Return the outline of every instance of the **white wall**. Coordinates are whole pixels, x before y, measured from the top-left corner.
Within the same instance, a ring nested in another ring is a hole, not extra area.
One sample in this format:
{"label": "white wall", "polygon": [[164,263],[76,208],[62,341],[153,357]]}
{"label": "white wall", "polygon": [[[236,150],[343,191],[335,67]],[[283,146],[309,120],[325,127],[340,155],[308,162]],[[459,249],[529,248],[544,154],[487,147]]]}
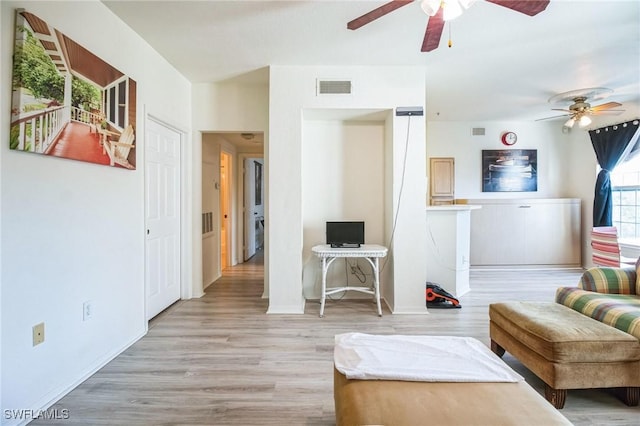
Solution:
{"label": "white wall", "polygon": [[203,83],[193,84],[193,122],[194,128],[204,131],[266,131],[268,126],[269,106],[269,90],[267,81],[251,83],[243,82]]}
{"label": "white wall", "polygon": [[[393,229],[395,207],[393,185],[393,168],[389,166],[389,159],[393,158],[393,115],[389,115],[385,121],[385,141],[391,141],[391,143],[387,142],[384,147],[385,166],[384,175],[384,219],[385,241],[390,241],[392,237]],[[392,282],[393,278],[393,263],[389,260],[394,256],[391,252],[387,257],[381,260],[380,265],[380,279],[382,283]],[[380,290],[381,296],[389,306],[395,306],[395,296],[392,287],[383,285]]]}
{"label": "white wall", "polygon": [[[479,198],[546,198],[571,196],[568,192],[569,152],[567,148],[567,137],[561,131],[561,126],[556,123],[508,122],[427,122],[427,157],[455,157],[455,197],[472,199]],[[538,161],[538,192],[482,192],[482,150],[499,150],[501,149],[536,149]],[[510,147],[503,145],[500,140],[502,133],[507,130],[514,131],[518,136],[518,142]],[[485,136],[472,136],[472,128],[485,128]]]}
{"label": "white wall", "polygon": [[[606,116],[594,117],[593,122],[587,129],[574,128],[568,133],[562,133],[562,121],[526,122],[427,122],[427,157],[455,157],[455,174],[456,198],[470,199],[483,198],[545,198],[564,197],[581,199],[582,247],[582,266],[591,266],[590,232],[592,225],[592,215],[597,163],[587,130],[626,121],[637,117],[638,105],[627,104],[620,108],[628,110],[625,114],[615,117]],[[538,149],[538,192],[504,192],[482,193],[481,151],[485,149]],[[515,131],[519,137],[517,143],[511,147],[504,146],[500,141],[501,134],[507,130]],[[485,136],[472,136],[471,128],[485,128]]]}
{"label": "white wall", "polygon": [[[307,67],[273,66],[270,70],[269,140],[265,148],[269,194],[266,214],[270,236],[267,242],[268,268],[265,272],[271,284],[269,288],[269,313],[303,313],[304,300],[301,282],[304,256],[303,227],[303,148],[303,111],[309,109],[360,109],[393,110],[398,106],[419,106],[424,104],[424,67]],[[425,132],[422,117],[414,122],[411,135],[407,135],[406,125],[407,117],[392,117],[392,145],[389,156],[385,158],[385,166],[392,169],[391,201],[395,200],[393,214],[399,214],[392,247],[393,281],[388,283],[395,293],[393,311],[399,313],[426,312],[423,295],[426,273],[422,267],[426,249],[426,231],[424,217],[425,195]],[[350,95],[315,96],[317,78],[339,78],[353,80],[354,93]],[[400,193],[403,170],[406,178],[401,199]],[[406,171],[404,164],[406,146],[409,150]],[[393,286],[393,282],[403,283],[402,289]]]}
{"label": "white wall", "polygon": [[393,299],[386,299],[394,314],[426,314],[425,288],[426,278],[428,273],[425,261],[427,254],[427,233],[425,216],[426,196],[427,192],[425,140],[425,121],[423,116],[405,117],[393,117],[393,129],[390,165],[392,169],[390,201],[393,206],[389,219],[393,221],[387,230],[391,243],[392,252],[389,258],[385,259],[383,268],[391,268]]}
{"label": "white wall", "polygon": [[[384,121],[304,120],[302,157],[303,241],[304,272],[303,277],[304,296],[308,299],[319,299],[321,288],[321,267],[317,257],[311,254],[312,246],[326,243],[326,221],[365,221],[365,243],[385,245],[384,230]],[[349,259],[352,264],[357,263],[366,275],[363,283],[350,273],[345,276],[344,259],[340,259],[329,269],[327,278],[328,282],[362,286],[372,286],[371,267],[365,259]],[[355,296],[366,297],[359,292]],[[345,297],[353,297],[352,292]]]}
{"label": "white wall", "polygon": [[203,284],[205,288],[216,280],[221,276],[220,261],[220,242],[219,225],[220,217],[219,213],[220,195],[219,187],[216,187],[216,183],[220,184],[220,148],[215,136],[211,134],[203,134],[202,139],[202,212],[213,212],[213,231],[202,236],[202,252]]}
{"label": "white wall", "polygon": [[[64,2],[3,1],[0,8],[1,30],[1,84],[5,89],[11,85],[12,46],[15,8],[26,8],[138,82],[137,170],[131,171],[10,150],[8,140],[10,91],[2,90],[0,122],[3,132],[0,146],[1,182],[1,237],[2,349],[1,358],[2,380],[2,409],[41,409],[48,406],[146,333],[144,274],[144,110],[183,129],[189,129],[191,113],[190,83],[98,1]],[[45,342],[33,348],[31,338],[32,325],[45,321]],[[88,300],[93,302],[94,316],[90,321],[82,322],[82,303]],[[2,418],[7,425],[15,422]]]}

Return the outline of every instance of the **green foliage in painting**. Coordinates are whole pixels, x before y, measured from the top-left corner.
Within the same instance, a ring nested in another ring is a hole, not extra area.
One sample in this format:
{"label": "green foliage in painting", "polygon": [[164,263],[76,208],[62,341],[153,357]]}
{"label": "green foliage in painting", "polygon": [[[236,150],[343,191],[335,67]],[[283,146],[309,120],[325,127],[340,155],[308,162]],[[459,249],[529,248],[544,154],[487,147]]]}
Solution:
{"label": "green foliage in painting", "polygon": [[91,84],[79,79],[74,76],[72,82],[72,105],[83,109],[87,111],[94,109],[98,109],[100,105],[100,92],[96,87]]}
{"label": "green foliage in painting", "polygon": [[16,44],[14,56],[13,79],[13,88],[16,89],[21,87],[27,89],[32,93],[34,97],[55,100],[62,104],[64,97],[64,79],[58,72],[55,66],[40,44],[30,31],[26,27],[22,27],[17,30],[26,33],[22,43]]}
{"label": "green foliage in painting", "polygon": [[11,127],[10,134],[10,149],[17,149],[19,142],[19,125],[15,125]]}

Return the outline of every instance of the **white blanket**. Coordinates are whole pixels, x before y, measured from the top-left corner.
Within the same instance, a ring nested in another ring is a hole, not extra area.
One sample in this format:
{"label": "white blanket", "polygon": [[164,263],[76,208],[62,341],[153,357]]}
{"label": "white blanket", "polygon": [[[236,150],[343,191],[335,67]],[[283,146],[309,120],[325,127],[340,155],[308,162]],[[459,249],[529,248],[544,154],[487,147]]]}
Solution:
{"label": "white blanket", "polygon": [[479,341],[470,337],[436,336],[374,335],[358,333],[346,333],[335,336],[334,360],[335,368],[349,379],[395,380],[441,382],[517,382],[525,380]]}

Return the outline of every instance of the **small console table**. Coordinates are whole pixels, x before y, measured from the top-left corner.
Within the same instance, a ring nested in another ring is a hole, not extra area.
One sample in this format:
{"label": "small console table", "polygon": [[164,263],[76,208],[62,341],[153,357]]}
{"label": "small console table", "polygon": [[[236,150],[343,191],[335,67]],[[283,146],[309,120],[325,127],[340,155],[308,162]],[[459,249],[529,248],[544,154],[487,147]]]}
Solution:
{"label": "small console table", "polygon": [[[387,248],[379,245],[365,244],[357,248],[333,248],[329,245],[317,245],[312,248],[312,252],[322,260],[322,289],[321,298],[320,317],[324,317],[324,309],[326,296],[339,292],[351,290],[373,295],[377,304],[378,316],[382,316],[380,300],[379,277],[379,259],[387,255]],[[327,290],[326,281],[327,272],[330,265],[338,258],[365,258],[371,265],[373,272],[373,287],[367,287],[347,286],[341,287],[332,287]]]}

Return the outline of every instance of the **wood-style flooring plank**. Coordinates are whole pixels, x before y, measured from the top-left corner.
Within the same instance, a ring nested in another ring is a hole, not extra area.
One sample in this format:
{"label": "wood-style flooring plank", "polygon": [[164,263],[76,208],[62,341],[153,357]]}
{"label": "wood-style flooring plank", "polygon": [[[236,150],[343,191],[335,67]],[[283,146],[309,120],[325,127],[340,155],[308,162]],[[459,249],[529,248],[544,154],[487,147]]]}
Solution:
{"label": "wood-style flooring plank", "polygon": [[[357,331],[367,333],[390,334],[472,336],[489,345],[488,304],[497,301],[520,300],[553,301],[556,287],[575,284],[581,272],[576,270],[471,271],[471,292],[460,298],[462,309],[430,310],[430,315],[390,315],[386,308],[382,318],[377,317],[372,301],[351,299],[328,301],[324,318],[318,318],[319,305],[318,301],[308,301],[304,315],[266,315],[268,301],[262,298],[263,272],[261,255],[251,261],[225,271],[222,278],[207,288],[205,297],[179,302],[152,320],[148,334],[54,405],[53,409],[68,409],[70,417],[64,424],[79,425],[335,425],[333,394],[333,343],[335,334]],[[575,425],[639,425],[640,407],[627,407],[612,394],[603,390],[569,390],[563,414]],[[544,384],[508,353],[504,357],[505,362],[526,378],[527,382],[544,396]],[[32,424],[47,424],[42,419]]]}

